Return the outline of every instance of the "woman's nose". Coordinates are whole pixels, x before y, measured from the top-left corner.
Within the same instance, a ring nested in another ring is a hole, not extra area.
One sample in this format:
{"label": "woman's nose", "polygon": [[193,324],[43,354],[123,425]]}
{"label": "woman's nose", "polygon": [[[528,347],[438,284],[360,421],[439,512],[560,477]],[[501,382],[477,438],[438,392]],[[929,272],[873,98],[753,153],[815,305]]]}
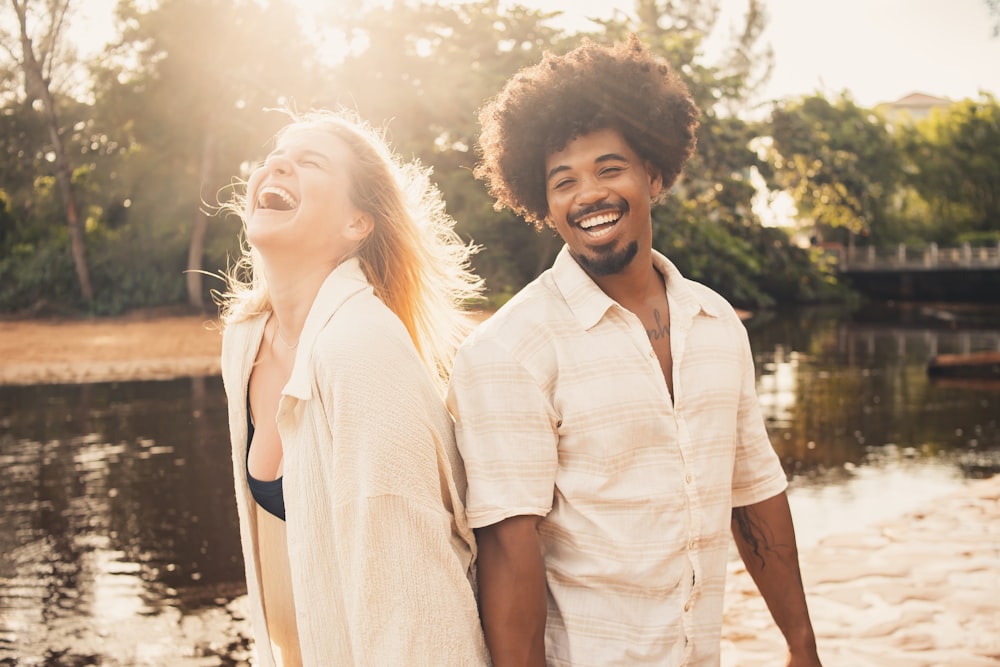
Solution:
{"label": "woman's nose", "polygon": [[284,155],[269,155],[265,161],[265,167],[269,172],[277,174],[287,174],[290,170],[290,162]]}

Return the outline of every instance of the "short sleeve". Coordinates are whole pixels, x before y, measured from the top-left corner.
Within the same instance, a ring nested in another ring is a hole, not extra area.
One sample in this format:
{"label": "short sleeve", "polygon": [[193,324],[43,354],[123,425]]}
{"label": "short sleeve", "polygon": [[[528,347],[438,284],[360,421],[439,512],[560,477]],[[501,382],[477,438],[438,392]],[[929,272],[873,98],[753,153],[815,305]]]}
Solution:
{"label": "short sleeve", "polygon": [[756,503],[777,495],[787,488],[787,479],[772,445],[762,416],[756,391],[756,379],[752,353],[745,327],[739,322],[741,353],[740,393],[737,423],[737,438],[733,482],[733,505],[738,507]]}
{"label": "short sleeve", "polygon": [[523,515],[547,515],[552,506],[558,460],[557,416],[539,381],[502,345],[492,338],[474,338],[466,342],[457,354],[448,391],[447,404],[456,422],[456,440],[465,465],[468,481],[466,508],[470,526],[476,528],[491,525],[509,517]]}

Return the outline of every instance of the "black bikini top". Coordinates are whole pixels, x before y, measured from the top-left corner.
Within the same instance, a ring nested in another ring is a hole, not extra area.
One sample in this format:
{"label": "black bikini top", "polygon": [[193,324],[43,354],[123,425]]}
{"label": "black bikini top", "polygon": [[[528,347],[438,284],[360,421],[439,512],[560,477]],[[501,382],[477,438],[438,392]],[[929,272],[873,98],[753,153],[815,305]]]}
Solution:
{"label": "black bikini top", "polygon": [[282,520],[285,521],[285,512],[282,477],[269,481],[261,481],[256,479],[250,474],[248,462],[250,448],[254,431],[254,427],[250,415],[248,400],[247,416],[248,426],[247,451],[247,480],[249,488],[254,499],[263,509]]}

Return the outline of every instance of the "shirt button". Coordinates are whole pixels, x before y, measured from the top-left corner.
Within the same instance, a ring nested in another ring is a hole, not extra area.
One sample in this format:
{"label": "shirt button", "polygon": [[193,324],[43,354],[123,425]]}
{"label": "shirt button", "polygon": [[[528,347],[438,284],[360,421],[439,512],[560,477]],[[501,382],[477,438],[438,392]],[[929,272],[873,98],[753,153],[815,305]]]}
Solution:
{"label": "shirt button", "polygon": [[686,612],[690,611],[692,604],[690,600],[684,604],[684,611]]}
{"label": "shirt button", "polygon": [[693,477],[690,473],[685,475],[685,482],[689,484],[693,482]]}
{"label": "shirt button", "polygon": [[656,358],[656,354],[654,350],[650,350],[649,353],[649,355],[651,359],[655,359]]}
{"label": "shirt button", "polygon": [[687,546],[689,550],[694,550],[696,546],[696,540],[693,539],[689,541]]}

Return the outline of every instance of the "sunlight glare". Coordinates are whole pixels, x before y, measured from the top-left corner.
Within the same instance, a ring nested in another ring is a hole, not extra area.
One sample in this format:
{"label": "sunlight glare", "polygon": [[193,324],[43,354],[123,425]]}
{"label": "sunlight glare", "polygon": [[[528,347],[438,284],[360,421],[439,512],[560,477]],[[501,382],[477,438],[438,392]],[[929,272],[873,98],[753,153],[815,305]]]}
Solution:
{"label": "sunlight glare", "polygon": [[302,10],[303,15],[299,23],[307,38],[313,42],[318,50],[319,60],[326,65],[333,66],[340,62],[350,53],[363,51],[367,44],[367,39],[363,36],[345,34],[331,26],[337,13],[345,9],[355,12],[362,8],[369,9],[377,7],[389,7],[393,0],[363,0],[359,3],[355,0],[342,0],[331,2],[327,0],[290,0]]}

